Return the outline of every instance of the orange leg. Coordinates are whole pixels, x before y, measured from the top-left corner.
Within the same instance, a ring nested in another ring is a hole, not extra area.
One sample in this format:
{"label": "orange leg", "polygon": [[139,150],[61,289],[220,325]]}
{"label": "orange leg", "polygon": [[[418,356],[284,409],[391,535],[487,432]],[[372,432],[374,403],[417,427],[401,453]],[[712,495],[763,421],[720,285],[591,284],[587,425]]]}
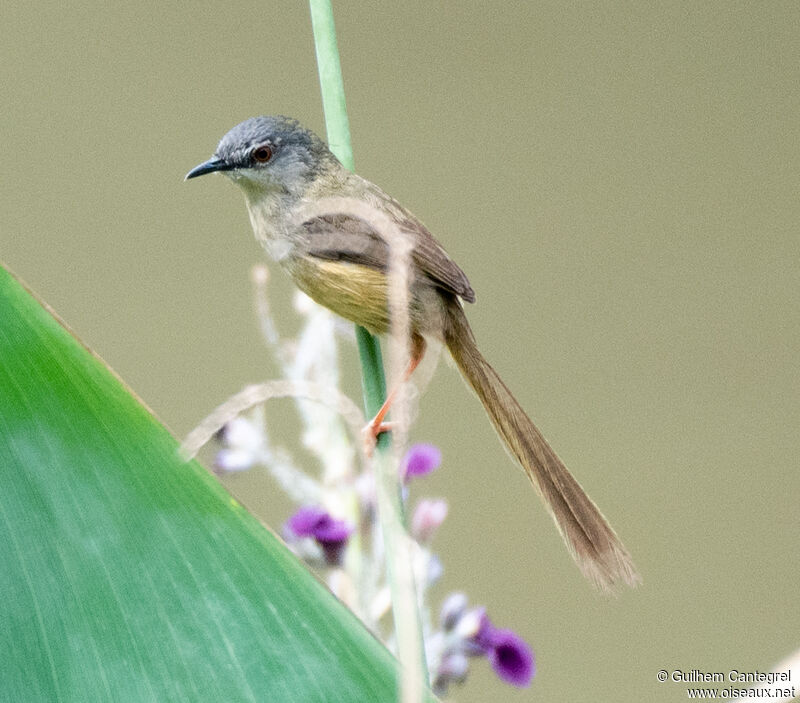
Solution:
{"label": "orange leg", "polygon": [[422,336],[415,333],[412,338],[411,358],[400,382],[392,388],[383,404],[374,417],[364,428],[363,433],[368,456],[371,454],[379,435],[392,429],[392,423],[384,421],[399,391],[400,386],[407,382],[423,358],[426,347],[426,342]]}

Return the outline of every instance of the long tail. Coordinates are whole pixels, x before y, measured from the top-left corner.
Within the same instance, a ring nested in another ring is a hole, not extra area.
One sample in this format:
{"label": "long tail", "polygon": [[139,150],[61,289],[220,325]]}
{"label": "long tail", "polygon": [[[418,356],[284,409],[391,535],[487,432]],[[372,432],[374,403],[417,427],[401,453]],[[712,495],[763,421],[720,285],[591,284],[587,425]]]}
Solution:
{"label": "long tail", "polygon": [[636,585],[640,580],[629,554],[601,513],[555,453],[494,370],[479,352],[473,335],[460,304],[454,298],[447,301],[447,319],[445,341],[452,356],[462,373],[481,401],[493,425],[507,448],[524,469],[552,516],[579,568],[588,579],[603,590],[613,590],[620,584]]}

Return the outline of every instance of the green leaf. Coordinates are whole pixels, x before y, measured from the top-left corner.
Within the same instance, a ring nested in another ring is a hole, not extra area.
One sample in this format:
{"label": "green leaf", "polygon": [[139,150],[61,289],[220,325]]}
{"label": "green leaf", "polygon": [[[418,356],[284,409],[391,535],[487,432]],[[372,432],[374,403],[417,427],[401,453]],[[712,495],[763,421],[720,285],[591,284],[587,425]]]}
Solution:
{"label": "green leaf", "polygon": [[177,442],[100,360],[86,349],[4,269],[0,269],[0,668],[0,698],[4,701],[331,701],[395,701],[396,663],[386,649],[291,555],[281,542],[250,515],[197,462],[183,463],[177,455]]}

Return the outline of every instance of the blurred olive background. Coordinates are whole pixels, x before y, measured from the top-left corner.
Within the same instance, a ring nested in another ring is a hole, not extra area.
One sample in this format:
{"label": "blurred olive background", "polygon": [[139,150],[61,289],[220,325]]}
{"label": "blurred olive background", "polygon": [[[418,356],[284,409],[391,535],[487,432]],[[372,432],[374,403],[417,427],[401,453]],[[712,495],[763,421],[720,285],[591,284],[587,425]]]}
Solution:
{"label": "blurred olive background", "polygon": [[[502,626],[513,627],[534,645],[539,671],[531,690],[519,692],[498,683],[481,662],[456,700],[674,701],[686,697],[684,684],[656,682],[658,669],[766,670],[800,645],[798,471],[799,324],[798,3],[493,3],[467,2],[337,3],[335,8],[357,167],[418,214],[468,273],[479,300],[467,311],[483,350],[621,535],[643,574],[644,586],[615,599],[602,598],[581,579],[527,480],[504,454],[477,402],[445,363],[424,395],[413,438],[441,445],[446,463],[415,492],[449,497],[452,511],[436,543],[447,570],[437,596],[462,588]],[[308,8],[304,3],[5,4],[0,17],[3,164],[0,170],[0,256],[114,368],[180,438],[210,410],[245,384],[276,376],[252,314],[249,269],[264,258],[253,238],[241,194],[220,177],[182,183],[187,170],[209,156],[226,129],[254,114],[288,113],[324,134]],[[288,505],[263,473],[225,479],[231,490],[273,526],[285,520]],[[270,285],[281,325],[294,326],[290,284],[277,274]],[[282,442],[295,443],[296,421],[285,404],[276,421]],[[348,394],[360,398],[354,348],[345,347]]]}

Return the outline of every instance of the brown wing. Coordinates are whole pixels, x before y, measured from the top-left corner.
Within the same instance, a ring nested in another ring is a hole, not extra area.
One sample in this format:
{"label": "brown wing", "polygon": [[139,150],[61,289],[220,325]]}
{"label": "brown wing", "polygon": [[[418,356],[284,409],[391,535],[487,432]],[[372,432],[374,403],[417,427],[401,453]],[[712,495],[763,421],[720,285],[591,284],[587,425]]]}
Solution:
{"label": "brown wing", "polygon": [[[369,222],[354,216],[339,213],[314,217],[301,224],[305,234],[305,248],[308,254],[321,259],[347,261],[386,271],[388,267],[388,244]],[[405,217],[398,225],[402,231],[413,237],[412,259],[417,270],[429,278],[436,286],[453,293],[470,302],[475,302],[475,295],[465,274],[452,260],[425,227],[415,220]]]}

